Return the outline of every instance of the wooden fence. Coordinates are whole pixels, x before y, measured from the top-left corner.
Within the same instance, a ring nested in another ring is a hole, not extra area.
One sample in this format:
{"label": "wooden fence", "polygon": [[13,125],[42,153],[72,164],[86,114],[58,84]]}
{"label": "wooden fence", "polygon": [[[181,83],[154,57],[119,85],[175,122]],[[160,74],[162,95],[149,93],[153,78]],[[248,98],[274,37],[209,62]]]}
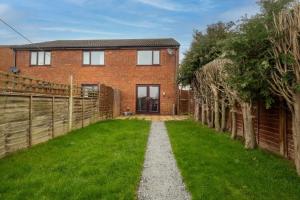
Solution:
{"label": "wooden fence", "polygon": [[[291,114],[286,105],[283,101],[277,100],[275,104],[269,109],[266,109],[263,102],[259,102],[254,106],[253,113],[253,123],[256,136],[257,144],[262,148],[277,154],[279,154],[289,159],[294,159],[294,149],[292,127],[292,123]],[[243,119],[241,109],[240,107],[237,112],[237,133],[240,137],[244,138],[244,130]],[[229,119],[228,124],[228,129],[231,130],[231,119]]]}
{"label": "wooden fence", "polygon": [[181,90],[180,88],[178,98],[178,113],[179,115],[192,114],[194,111],[194,105],[193,96],[194,96],[192,91],[190,90]]}
{"label": "wooden fence", "polygon": [[89,91],[87,96],[83,91],[82,88],[69,85],[55,84],[39,80],[4,73],[0,72],[0,158],[19,149],[27,148],[31,146],[65,134],[72,130],[84,127],[100,120],[113,117],[113,108],[114,90],[110,87],[103,85],[99,85],[99,91]]}
{"label": "wooden fence", "polygon": [[[252,112],[253,116],[253,123],[256,136],[257,143],[259,147],[277,154],[289,159],[294,159],[294,147],[292,127],[292,123],[291,114],[286,105],[284,101],[281,101],[277,99],[277,100],[270,109],[266,109],[264,103],[260,102],[256,103]],[[240,107],[238,107],[236,119],[237,133],[240,138],[244,138],[244,129],[242,112]],[[197,120],[201,120],[201,105],[195,103],[195,117]],[[227,109],[227,129],[231,131],[231,126],[232,122],[231,115]],[[195,100],[191,99],[189,101],[193,102]]]}

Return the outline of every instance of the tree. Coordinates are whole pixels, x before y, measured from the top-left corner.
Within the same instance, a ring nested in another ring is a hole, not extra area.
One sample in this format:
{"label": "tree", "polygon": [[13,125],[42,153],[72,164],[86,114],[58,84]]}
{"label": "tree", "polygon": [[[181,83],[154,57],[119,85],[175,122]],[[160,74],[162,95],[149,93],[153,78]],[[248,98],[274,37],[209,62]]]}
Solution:
{"label": "tree", "polygon": [[183,60],[179,70],[177,79],[178,83],[183,85],[187,85],[191,84],[193,79],[195,79],[195,73],[197,70],[221,55],[222,53],[222,46],[220,42],[228,37],[232,32],[231,28],[235,25],[233,22],[226,23],[218,22],[219,23],[208,25],[205,34],[196,30],[194,31],[193,40],[190,49],[185,53],[185,57]]}
{"label": "tree", "polygon": [[245,147],[251,149],[256,146],[256,140],[253,125],[252,113],[253,103],[262,96],[265,98],[269,98],[268,85],[259,70],[262,62],[268,60],[269,53],[268,51],[270,44],[267,31],[266,31],[262,15],[258,15],[250,19],[244,18],[238,28],[236,34],[225,42],[224,50],[226,53],[226,57],[230,59],[232,63],[227,65],[226,69],[228,76],[227,80],[230,86],[237,92],[238,98],[242,108],[243,117],[245,134]]}
{"label": "tree", "polygon": [[[295,153],[295,163],[298,174],[300,175],[300,42],[299,38],[300,28],[300,4],[295,4],[291,9],[287,9],[281,12],[278,16],[274,16],[274,34],[270,35],[270,40],[273,46],[273,53],[275,57],[275,63],[265,63],[266,70],[270,76],[269,82],[274,93],[284,98],[285,99],[292,114],[293,130]],[[271,32],[273,33],[271,25]]]}

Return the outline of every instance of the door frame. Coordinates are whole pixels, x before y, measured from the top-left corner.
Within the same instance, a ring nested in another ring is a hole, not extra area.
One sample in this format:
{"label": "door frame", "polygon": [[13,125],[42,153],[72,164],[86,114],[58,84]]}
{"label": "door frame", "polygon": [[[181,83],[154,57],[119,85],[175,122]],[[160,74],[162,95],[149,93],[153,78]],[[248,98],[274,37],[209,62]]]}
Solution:
{"label": "door frame", "polygon": [[[161,101],[160,94],[160,84],[136,84],[136,89],[135,96],[136,94],[136,99],[135,104],[136,102],[136,107],[135,109],[137,114],[144,114],[151,115],[160,114],[160,106],[161,104],[160,99]],[[138,111],[137,107],[138,105],[137,101],[138,103],[138,87],[144,87],[142,86],[147,87],[147,97],[149,97],[150,93],[150,86],[154,86],[158,87],[158,94],[159,92],[158,99],[158,112],[150,112],[149,109],[149,102],[147,102],[147,111],[148,112]]]}

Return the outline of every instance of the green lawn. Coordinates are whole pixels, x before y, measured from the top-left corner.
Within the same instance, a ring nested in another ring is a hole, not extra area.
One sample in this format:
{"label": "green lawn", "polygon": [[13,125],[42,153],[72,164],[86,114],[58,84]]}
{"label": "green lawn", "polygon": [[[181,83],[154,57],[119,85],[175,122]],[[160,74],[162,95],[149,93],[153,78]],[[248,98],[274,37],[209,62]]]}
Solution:
{"label": "green lawn", "polygon": [[175,156],[185,182],[194,199],[219,199],[238,200],[249,199],[262,200],[267,199],[271,200],[284,199],[289,200],[300,199],[300,179],[296,174],[295,170],[290,162],[272,154],[260,150],[246,151],[240,141],[232,141],[229,136],[224,134],[218,134],[214,131],[195,122],[191,121],[183,121],[177,122],[167,122],[167,127]]}
{"label": "green lawn", "polygon": [[101,122],[73,132],[67,135],[12,155],[0,160],[0,199],[52,199],[118,199],[135,199],[137,189],[141,174],[149,129],[151,124],[145,121],[131,120],[113,120]]}

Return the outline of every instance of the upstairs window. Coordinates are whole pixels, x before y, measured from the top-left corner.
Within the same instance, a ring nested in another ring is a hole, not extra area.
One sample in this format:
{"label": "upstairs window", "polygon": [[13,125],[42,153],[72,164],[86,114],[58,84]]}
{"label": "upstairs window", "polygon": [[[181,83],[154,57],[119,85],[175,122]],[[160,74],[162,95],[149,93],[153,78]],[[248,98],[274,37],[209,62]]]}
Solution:
{"label": "upstairs window", "polygon": [[104,51],[84,51],[83,54],[83,65],[104,65]]}
{"label": "upstairs window", "polygon": [[30,63],[32,65],[50,65],[51,63],[51,52],[47,51],[33,51],[31,52]]}
{"label": "upstairs window", "polygon": [[142,50],[137,52],[137,64],[140,65],[159,65],[160,63],[160,51],[158,50],[153,50],[155,51],[149,50]]}

